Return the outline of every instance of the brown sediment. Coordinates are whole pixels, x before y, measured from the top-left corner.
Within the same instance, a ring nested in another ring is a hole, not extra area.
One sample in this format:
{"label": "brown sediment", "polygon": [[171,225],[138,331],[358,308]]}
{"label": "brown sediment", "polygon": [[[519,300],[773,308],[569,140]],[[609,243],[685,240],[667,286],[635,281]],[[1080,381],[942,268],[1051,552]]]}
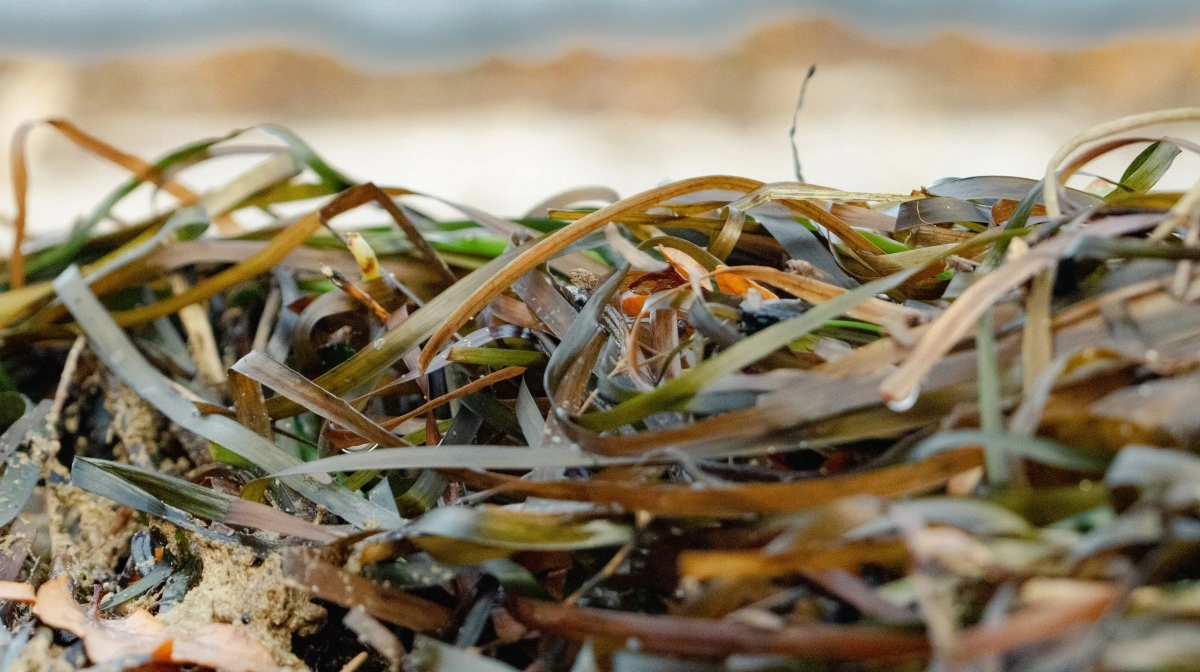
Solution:
{"label": "brown sediment", "polygon": [[170,632],[185,637],[208,623],[241,623],[271,652],[280,669],[308,669],[292,652],[292,635],[304,636],[314,634],[324,621],[325,609],[309,600],[305,593],[289,586],[283,574],[280,555],[272,554],[261,560],[247,548],[192,536],[192,550],[202,562],[202,577],[199,583],[189,591],[182,602],[159,617]]}
{"label": "brown sediment", "polygon": [[123,507],[112,501],[70,486],[68,470],[52,458],[47,469],[50,473],[45,491],[49,526],[52,559],[56,562],[61,560],[64,567],[79,585],[88,585],[113,572],[121,556],[127,552],[132,535],[137,526],[128,524],[117,526],[112,523],[122,517],[120,511]]}
{"label": "brown sediment", "polygon": [[110,437],[119,440],[116,453],[127,457],[130,464],[149,469],[160,469],[157,465],[165,438],[165,420],[152,405],[123,383],[110,372],[104,379],[104,407],[114,416],[110,429]]}

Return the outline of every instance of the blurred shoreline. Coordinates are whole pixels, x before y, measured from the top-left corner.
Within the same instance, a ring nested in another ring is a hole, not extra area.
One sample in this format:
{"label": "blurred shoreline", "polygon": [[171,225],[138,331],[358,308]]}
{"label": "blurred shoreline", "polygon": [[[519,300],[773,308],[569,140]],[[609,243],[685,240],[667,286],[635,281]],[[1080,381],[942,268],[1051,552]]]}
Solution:
{"label": "blurred shoreline", "polygon": [[[1056,147],[1076,132],[1100,121],[1145,110],[1195,104],[1200,95],[1200,38],[1179,36],[1139,37],[1073,49],[1005,48],[952,33],[904,44],[883,42],[830,21],[788,21],[759,30],[733,48],[703,55],[646,49],[620,56],[581,49],[544,63],[493,58],[468,67],[391,73],[358,69],[331,56],[270,47],[198,56],[123,58],[87,63],[33,59],[0,59],[0,136],[6,140],[20,121],[47,116],[63,116],[125,150],[149,159],[181,143],[267,120],[289,126],[335,164],[356,178],[415,188],[512,216],[552,192],[590,182],[613,186],[625,195],[669,179],[723,171],[773,181],[793,179],[787,133],[798,88],[810,63],[819,66],[800,117],[797,138],[807,180],[834,187],[904,192],[954,174],[1008,173],[1035,176]],[[118,181],[122,175],[45,131],[35,134],[29,161],[32,178],[30,224],[35,231],[61,230]],[[11,198],[0,198],[0,220],[11,214]],[[9,184],[7,160],[0,169],[0,181]],[[1129,156],[1111,157],[1116,167]]]}

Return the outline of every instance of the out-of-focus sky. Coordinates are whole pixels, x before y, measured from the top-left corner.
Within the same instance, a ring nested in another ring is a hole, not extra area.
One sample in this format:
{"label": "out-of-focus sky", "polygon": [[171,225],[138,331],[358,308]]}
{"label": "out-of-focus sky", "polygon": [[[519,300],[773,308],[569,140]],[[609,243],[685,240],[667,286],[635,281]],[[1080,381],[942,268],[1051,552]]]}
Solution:
{"label": "out-of-focus sky", "polygon": [[[548,194],[583,184],[605,184],[627,195],[667,180],[708,173],[734,173],[773,182],[794,177],[787,133],[798,88],[810,63],[819,66],[799,118],[797,140],[808,181],[848,189],[906,192],[946,176],[977,174],[1038,175],[1054,149],[1078,130],[1113,117],[1157,108],[1200,104],[1200,3],[1193,0],[922,1],[844,0],[780,1],[587,0],[553,3],[542,0],[360,0],[354,3],[305,0],[114,0],[104,3],[0,0],[0,143],[25,119],[62,115],[125,150],[150,159],[184,142],[267,121],[286,124],[352,177],[425,191],[508,215],[519,214]],[[62,231],[120,181],[122,173],[91,158],[44,130],[32,143],[30,222],[35,231]],[[0,163],[0,238],[10,207],[7,161]],[[228,173],[219,165],[183,176],[200,189]],[[1129,153],[1095,168],[1116,177]],[[1187,175],[1197,161],[1184,157],[1177,175]],[[126,207],[149,206],[149,194]]]}

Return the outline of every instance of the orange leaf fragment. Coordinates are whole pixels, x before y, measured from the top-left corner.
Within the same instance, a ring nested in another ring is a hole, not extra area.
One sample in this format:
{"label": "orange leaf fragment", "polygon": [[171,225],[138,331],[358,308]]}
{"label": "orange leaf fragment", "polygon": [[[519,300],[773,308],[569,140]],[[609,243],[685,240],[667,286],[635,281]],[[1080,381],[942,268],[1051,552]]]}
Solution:
{"label": "orange leaf fragment", "polygon": [[[992,217],[994,222],[998,225],[1005,223],[1012,217],[1018,204],[1017,201],[1009,199],[1000,199],[992,206]],[[1044,206],[1039,204],[1033,206],[1030,216],[1046,216],[1046,210]]]}
{"label": "orange leaf fragment", "polygon": [[621,298],[621,304],[623,312],[627,315],[632,317],[640,314],[649,295],[627,292]]}
{"label": "orange leaf fragment", "polygon": [[[723,292],[731,294],[745,295],[749,289],[757,289],[761,294],[763,299],[778,299],[777,295],[758,283],[734,273],[728,273],[716,272],[715,279],[718,286]],[[721,264],[717,269],[726,269],[730,267]]]}
{"label": "orange leaf fragment", "polygon": [[708,270],[702,265],[686,253],[676,249],[667,247],[663,245],[658,245],[657,249],[681,277],[690,281],[693,277],[700,278],[707,276]]}
{"label": "orange leaf fragment", "polygon": [[151,661],[157,663],[167,663],[172,662],[174,648],[172,639],[166,639],[151,653]]}

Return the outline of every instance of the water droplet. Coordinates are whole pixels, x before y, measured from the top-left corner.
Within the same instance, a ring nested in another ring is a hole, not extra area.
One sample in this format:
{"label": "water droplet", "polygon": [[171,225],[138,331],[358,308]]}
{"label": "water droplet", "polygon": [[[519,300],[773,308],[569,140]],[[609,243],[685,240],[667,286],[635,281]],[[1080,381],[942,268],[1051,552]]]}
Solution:
{"label": "water droplet", "polygon": [[911,389],[908,395],[901,399],[896,399],[888,401],[886,405],[891,410],[895,412],[904,412],[912,409],[918,399],[920,392],[919,386],[914,385]]}

